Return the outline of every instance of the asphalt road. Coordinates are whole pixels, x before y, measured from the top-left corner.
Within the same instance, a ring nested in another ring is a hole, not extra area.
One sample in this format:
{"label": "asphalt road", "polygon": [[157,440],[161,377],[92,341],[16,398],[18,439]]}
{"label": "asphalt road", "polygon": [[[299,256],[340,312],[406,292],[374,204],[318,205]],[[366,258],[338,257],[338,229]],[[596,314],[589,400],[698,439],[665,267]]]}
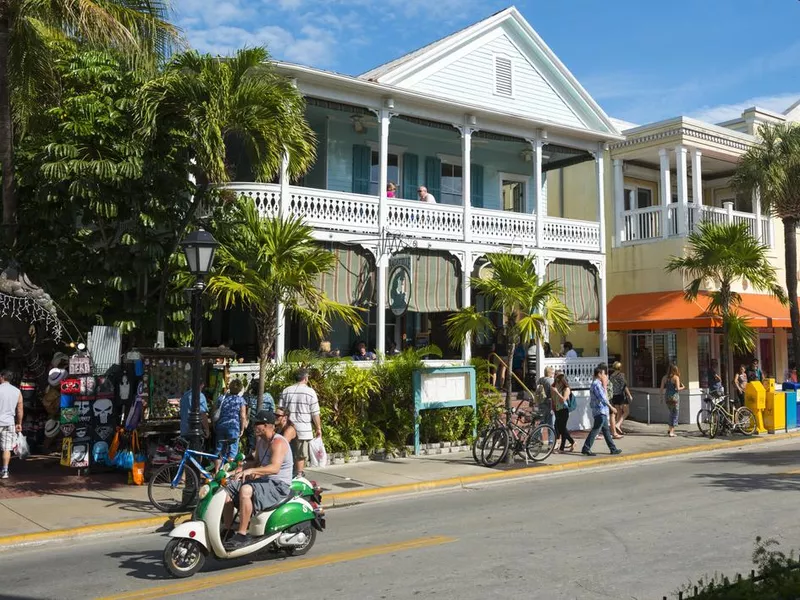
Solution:
{"label": "asphalt road", "polygon": [[559,475],[539,479],[329,510],[327,529],[307,557],[258,561],[207,562],[204,572],[188,580],[170,580],[160,563],[166,537],[154,533],[64,542],[0,553],[0,598],[220,598],[362,599],[449,598],[468,600],[499,596],[556,599],[660,598],[706,573],[748,571],[756,535],[777,539],[785,549],[800,547],[800,519],[797,515],[800,486],[800,444],[793,441],[739,450]]}

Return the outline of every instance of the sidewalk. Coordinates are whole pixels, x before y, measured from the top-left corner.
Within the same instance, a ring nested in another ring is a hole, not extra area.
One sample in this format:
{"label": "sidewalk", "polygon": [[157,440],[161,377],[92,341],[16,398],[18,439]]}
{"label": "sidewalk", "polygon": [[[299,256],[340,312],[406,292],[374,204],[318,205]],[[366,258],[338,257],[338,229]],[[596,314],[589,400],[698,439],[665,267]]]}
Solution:
{"label": "sidewalk", "polygon": [[[321,470],[307,470],[307,475],[323,487],[326,507],[346,505],[372,498],[476,484],[498,479],[522,477],[684,453],[704,451],[794,437],[800,434],[764,435],[745,438],[740,436],[711,440],[700,435],[695,426],[682,426],[676,439],[665,436],[665,426],[630,423],[630,434],[617,442],[624,454],[614,457],[610,456],[602,438],[594,444],[598,457],[584,457],[579,451],[586,432],[574,433],[576,448],[574,453],[554,454],[544,462],[526,465],[524,461],[491,469],[476,465],[470,452],[449,453],[450,448],[442,448],[444,454],[337,465]],[[128,486],[125,474],[115,473],[82,477],[68,474],[50,459],[36,459],[50,462],[46,465],[12,463],[12,479],[0,481],[0,546],[28,541],[30,537],[67,536],[68,532],[56,531],[80,528],[79,532],[92,533],[114,529],[141,527],[156,528],[169,522],[169,516],[155,510],[148,501],[146,486]]]}

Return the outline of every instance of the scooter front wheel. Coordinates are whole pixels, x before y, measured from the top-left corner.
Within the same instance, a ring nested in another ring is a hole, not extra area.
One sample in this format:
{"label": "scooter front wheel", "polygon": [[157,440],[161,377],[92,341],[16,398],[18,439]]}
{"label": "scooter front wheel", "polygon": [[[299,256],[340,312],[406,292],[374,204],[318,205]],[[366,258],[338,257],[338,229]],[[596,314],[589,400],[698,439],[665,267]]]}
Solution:
{"label": "scooter front wheel", "polygon": [[192,576],[202,568],[205,562],[206,554],[206,550],[200,543],[195,540],[186,538],[174,538],[169,541],[164,551],[163,556],[164,566],[171,575],[178,578],[184,578]]}
{"label": "scooter front wheel", "polygon": [[284,550],[287,556],[301,556],[308,553],[315,543],[317,531],[310,522],[306,522],[301,530],[306,536],[306,541],[300,546],[285,547]]}

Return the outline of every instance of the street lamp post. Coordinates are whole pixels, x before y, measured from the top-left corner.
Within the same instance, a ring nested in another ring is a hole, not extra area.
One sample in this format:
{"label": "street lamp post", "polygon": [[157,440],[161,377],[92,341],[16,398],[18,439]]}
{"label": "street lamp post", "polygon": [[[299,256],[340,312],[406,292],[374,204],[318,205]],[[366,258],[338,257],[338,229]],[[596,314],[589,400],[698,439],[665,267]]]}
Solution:
{"label": "street lamp post", "polygon": [[192,401],[188,424],[189,429],[188,436],[192,448],[201,449],[203,445],[203,434],[200,413],[200,393],[202,362],[202,334],[203,318],[202,295],[205,284],[205,277],[210,271],[213,263],[215,251],[219,244],[209,232],[200,229],[189,234],[181,243],[190,272],[196,277],[196,282],[193,288],[193,322],[194,354],[192,372]]}

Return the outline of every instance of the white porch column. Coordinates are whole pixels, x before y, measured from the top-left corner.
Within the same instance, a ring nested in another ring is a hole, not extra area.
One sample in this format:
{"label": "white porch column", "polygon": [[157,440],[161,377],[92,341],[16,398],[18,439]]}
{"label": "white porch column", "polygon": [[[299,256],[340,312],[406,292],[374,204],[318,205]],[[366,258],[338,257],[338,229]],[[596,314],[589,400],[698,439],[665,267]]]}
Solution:
{"label": "white porch column", "polygon": [[466,116],[464,126],[460,128],[462,144],[462,192],[463,214],[463,238],[465,242],[471,242],[471,213],[472,209],[471,202],[471,137],[473,130],[466,121],[470,118]]}
{"label": "white porch column", "polygon": [[752,200],[752,205],[756,220],[755,225],[755,238],[761,243],[766,243],[761,216],[761,203],[760,188],[753,189]]}
{"label": "white porch column", "polygon": [[[549,331],[546,320],[543,329],[543,339],[537,340],[536,357],[536,382],[540,378],[544,376],[544,364],[545,356],[543,342],[549,340]],[[546,267],[548,263],[542,255],[538,254],[536,257],[536,270],[540,284],[546,280]],[[546,318],[546,307],[542,312]],[[526,349],[526,360],[527,358],[527,347]]]}
{"label": "white porch column", "polygon": [[530,141],[533,152],[533,182],[534,202],[536,217],[536,247],[541,249],[544,245],[544,220],[547,215],[547,207],[545,198],[543,198],[542,151],[544,143],[545,135],[539,134],[535,139]]}
{"label": "white porch column", "polygon": [[[463,252],[463,258],[461,263],[462,271],[462,309],[472,305],[471,290],[471,280],[473,260],[473,255],[471,251],[467,250]],[[471,336],[467,335],[462,351],[462,359],[466,365],[470,361],[472,356],[471,351]]]}
{"label": "white porch column", "polygon": [[[380,253],[377,262],[376,284],[377,289],[376,324],[376,351],[380,354],[385,354],[386,348],[386,317],[387,295],[388,257]],[[379,245],[379,253],[382,251]]]}
{"label": "white porch column", "polygon": [[389,125],[391,118],[391,114],[388,109],[383,108],[379,112],[380,137],[379,154],[379,209],[378,213],[379,231],[379,235],[382,239],[387,220],[387,194],[388,172]]}
{"label": "white porch column", "polygon": [[290,180],[288,172],[289,166],[289,155],[287,150],[283,155],[279,182],[280,184],[280,208],[279,213],[281,217],[288,217],[290,210],[290,189],[289,191]]}
{"label": "white porch column", "polygon": [[670,233],[669,216],[669,209],[671,201],[671,187],[670,170],[669,155],[666,148],[659,149],[660,165],[660,182],[661,196],[662,214],[661,233],[663,238],[668,238]]}
{"label": "white porch column", "polygon": [[275,353],[275,363],[282,363],[284,360],[286,352],[286,340],[287,336],[285,318],[285,305],[279,302],[277,310],[277,320],[278,324],[277,329],[277,337],[274,351]]}
{"label": "white porch column", "polygon": [[606,261],[604,256],[601,260],[591,262],[598,271],[598,277],[600,281],[598,326],[600,355],[603,362],[608,363],[608,345],[607,300]]}
{"label": "white porch column", "polygon": [[597,202],[597,217],[599,224],[599,252],[604,253],[607,251],[606,246],[606,224],[605,201],[605,143],[599,143],[595,156],[596,178]]}
{"label": "white porch column", "polygon": [[687,147],[678,144],[675,148],[678,201],[678,223],[677,234],[684,237],[688,232],[689,221],[688,188],[687,155]]}
{"label": "white porch column", "polygon": [[703,203],[702,172],[702,155],[701,150],[693,149],[691,158],[692,162],[692,180],[693,200],[695,208],[699,209]]}
{"label": "white porch column", "polygon": [[625,209],[624,204],[624,197],[625,193],[624,184],[624,162],[620,159],[613,159],[614,177],[614,210],[617,246],[619,246],[626,241],[625,223],[623,214]]}

